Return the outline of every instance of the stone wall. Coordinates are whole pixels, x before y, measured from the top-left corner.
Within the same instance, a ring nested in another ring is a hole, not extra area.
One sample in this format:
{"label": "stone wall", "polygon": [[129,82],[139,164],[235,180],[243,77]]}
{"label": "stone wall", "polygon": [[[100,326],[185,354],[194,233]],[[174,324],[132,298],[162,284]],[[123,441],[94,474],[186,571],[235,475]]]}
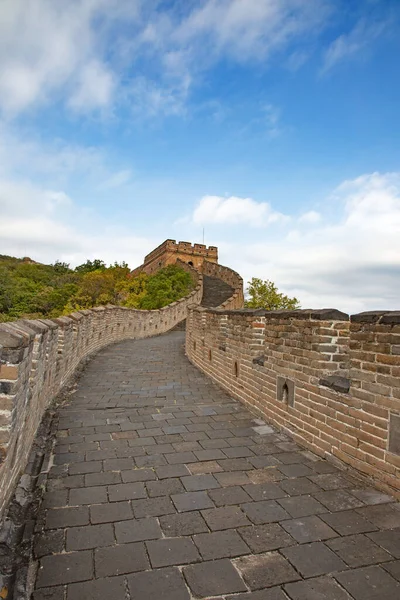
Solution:
{"label": "stone wall", "polygon": [[89,310],[82,310],[65,317],[48,320],[21,320],[0,325],[0,517],[28,460],[33,439],[46,409],[73,374],[80,362],[91,354],[112,343],[131,338],[143,338],[160,334],[169,330],[186,318],[188,305],[201,303],[203,288],[202,276],[188,265],[180,265],[192,273],[196,286],[189,296],[159,310],[145,311],[113,306],[100,307]]}
{"label": "stone wall", "polygon": [[228,310],[239,309],[244,307],[244,301],[243,280],[239,274],[228,267],[205,260],[202,267],[202,274],[217,278],[223,281],[233,288],[235,293],[222,304],[217,308]]}
{"label": "stone wall", "polygon": [[400,313],[365,313],[352,316],[330,309],[318,311],[288,311],[218,310],[190,307],[187,320],[186,353],[192,362],[235,397],[243,402],[258,414],[291,435],[296,442],[321,456],[344,463],[373,478],[378,485],[400,497]]}

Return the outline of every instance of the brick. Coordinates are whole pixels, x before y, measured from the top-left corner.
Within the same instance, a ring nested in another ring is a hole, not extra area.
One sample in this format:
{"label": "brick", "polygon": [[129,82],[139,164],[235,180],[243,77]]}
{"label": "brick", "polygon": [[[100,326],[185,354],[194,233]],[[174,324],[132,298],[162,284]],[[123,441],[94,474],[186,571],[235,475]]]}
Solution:
{"label": "brick", "polygon": [[101,575],[106,577],[147,570],[150,566],[146,551],[143,543],[129,543],[106,548],[100,548],[95,551],[95,567],[96,575]]}
{"label": "brick", "polygon": [[183,569],[184,575],[193,594],[200,597],[212,596],[246,591],[247,589],[243,581],[229,560],[222,559],[190,566]]}
{"label": "brick", "polygon": [[151,563],[153,568],[193,563],[200,560],[200,556],[196,547],[190,538],[185,538],[173,537],[175,538],[163,539],[154,541],[150,541],[146,543]]}
{"label": "brick", "polygon": [[77,581],[82,581],[92,579],[93,575],[93,568],[92,553],[88,551],[84,552],[75,552],[68,554],[59,554],[51,556],[46,556],[41,559],[37,579],[36,586],[40,588],[71,583]]}
{"label": "brick", "polygon": [[287,584],[283,587],[292,600],[308,600],[321,598],[321,600],[352,600],[348,594],[334,579],[329,576],[322,576],[306,581],[301,581]]}
{"label": "brick", "polygon": [[171,498],[176,507],[179,512],[183,512],[210,508],[214,506],[213,502],[212,502],[207,493],[203,491],[197,492],[189,492],[181,494],[176,494],[171,496]]}
{"label": "brick", "polygon": [[127,576],[131,600],[142,600],[145,598],[161,598],[164,600],[191,600],[182,575],[177,568],[172,567],[139,573]]}
{"label": "brick", "polygon": [[126,600],[124,581],[123,577],[114,577],[112,578],[102,578],[91,581],[71,584],[68,587],[67,596],[67,600],[96,600],[101,597],[108,597],[114,600]]}
{"label": "brick", "polygon": [[337,533],[317,516],[312,516],[284,521],[281,524],[284,529],[299,543],[301,544],[309,542],[328,539],[337,536]]}
{"label": "brick", "polygon": [[148,497],[143,483],[139,482],[135,482],[133,483],[129,483],[113,485],[108,486],[108,494],[110,502],[117,502],[125,500],[138,499]]}
{"label": "brick", "polygon": [[133,517],[133,513],[129,502],[116,502],[111,504],[107,503],[90,506],[90,519],[92,524],[106,523],[132,519]]}
{"label": "brick", "polygon": [[102,524],[100,525],[93,525],[81,527],[74,527],[66,531],[66,551],[79,550],[84,550],[114,544],[114,536],[113,529],[111,524]]}
{"label": "brick", "polygon": [[278,521],[289,518],[288,514],[276,501],[273,500],[269,501],[264,501],[248,503],[243,504],[242,507],[248,518],[255,524],[260,524]]}
{"label": "brick", "polygon": [[204,510],[202,511],[202,515],[212,531],[221,530],[250,525],[250,522],[240,507],[226,506],[226,507]]}
{"label": "brick", "polygon": [[395,581],[392,577],[381,568],[376,566],[371,566],[335,574],[335,578],[351,595],[356,600],[373,600],[377,598],[379,593],[379,598],[385,598],[385,600],[397,600],[400,593],[400,583]]}
{"label": "brick", "polygon": [[298,580],[299,576],[287,560],[277,552],[270,552],[268,553],[240,558],[235,561],[235,565],[250,588],[251,590],[255,590]]}
{"label": "brick", "polygon": [[143,541],[161,538],[162,536],[162,532],[157,520],[157,519],[150,517],[146,517],[148,518],[123,521],[115,523],[115,532],[117,543],[123,544],[133,542]]}
{"label": "brick", "polygon": [[48,510],[46,517],[46,529],[54,529],[87,525],[89,524],[89,509],[86,507],[63,508]]}
{"label": "brick", "polygon": [[277,523],[272,523],[264,525],[259,525],[248,527],[239,528],[239,533],[250,548],[255,553],[260,553],[278,549],[295,543],[292,537]]}

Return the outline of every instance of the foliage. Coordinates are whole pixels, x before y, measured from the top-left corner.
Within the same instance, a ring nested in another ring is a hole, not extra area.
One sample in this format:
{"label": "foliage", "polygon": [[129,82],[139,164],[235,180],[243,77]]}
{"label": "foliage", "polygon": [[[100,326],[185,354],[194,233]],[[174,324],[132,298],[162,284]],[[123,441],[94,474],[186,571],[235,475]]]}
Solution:
{"label": "foliage", "polygon": [[68,264],[57,260],[53,265],[39,264],[29,260],[0,255],[0,323],[19,318],[52,318],[78,310],[110,303],[138,309],[153,309],[160,308],[188,294],[193,286],[192,278],[186,271],[174,265],[166,268],[151,276],[143,274],[133,278],[126,262],[116,263],[108,267],[99,259],[89,260],[72,270]]}
{"label": "foliage", "polygon": [[263,280],[253,277],[249,283],[246,291],[249,297],[244,304],[248,308],[263,308],[267,310],[292,309],[291,310],[300,308],[300,304],[297,298],[291,298],[279,292],[277,286],[270,280]]}

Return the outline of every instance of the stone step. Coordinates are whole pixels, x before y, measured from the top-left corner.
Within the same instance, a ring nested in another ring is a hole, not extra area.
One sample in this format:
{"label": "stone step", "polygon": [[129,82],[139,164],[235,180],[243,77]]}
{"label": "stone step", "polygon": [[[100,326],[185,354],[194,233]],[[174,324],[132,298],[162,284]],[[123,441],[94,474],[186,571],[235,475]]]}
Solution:
{"label": "stone step", "polygon": [[203,296],[202,300],[201,305],[205,307],[217,307],[230,297],[234,292],[233,288],[221,280],[217,278],[205,275],[203,277]]}

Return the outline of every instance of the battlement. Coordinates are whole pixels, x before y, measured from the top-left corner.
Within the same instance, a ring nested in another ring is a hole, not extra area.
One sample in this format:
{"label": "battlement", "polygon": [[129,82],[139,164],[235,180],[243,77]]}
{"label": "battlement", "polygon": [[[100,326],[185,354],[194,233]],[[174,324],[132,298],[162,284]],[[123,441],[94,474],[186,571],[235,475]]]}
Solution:
{"label": "battlement", "polygon": [[204,260],[214,263],[218,263],[218,248],[215,246],[207,246],[203,244],[181,241],[177,242],[172,239],[167,239],[145,257],[143,265],[133,271],[133,275],[143,272],[150,274],[155,272],[159,269],[171,264],[175,264],[178,259],[189,264],[199,270],[202,270]]}

